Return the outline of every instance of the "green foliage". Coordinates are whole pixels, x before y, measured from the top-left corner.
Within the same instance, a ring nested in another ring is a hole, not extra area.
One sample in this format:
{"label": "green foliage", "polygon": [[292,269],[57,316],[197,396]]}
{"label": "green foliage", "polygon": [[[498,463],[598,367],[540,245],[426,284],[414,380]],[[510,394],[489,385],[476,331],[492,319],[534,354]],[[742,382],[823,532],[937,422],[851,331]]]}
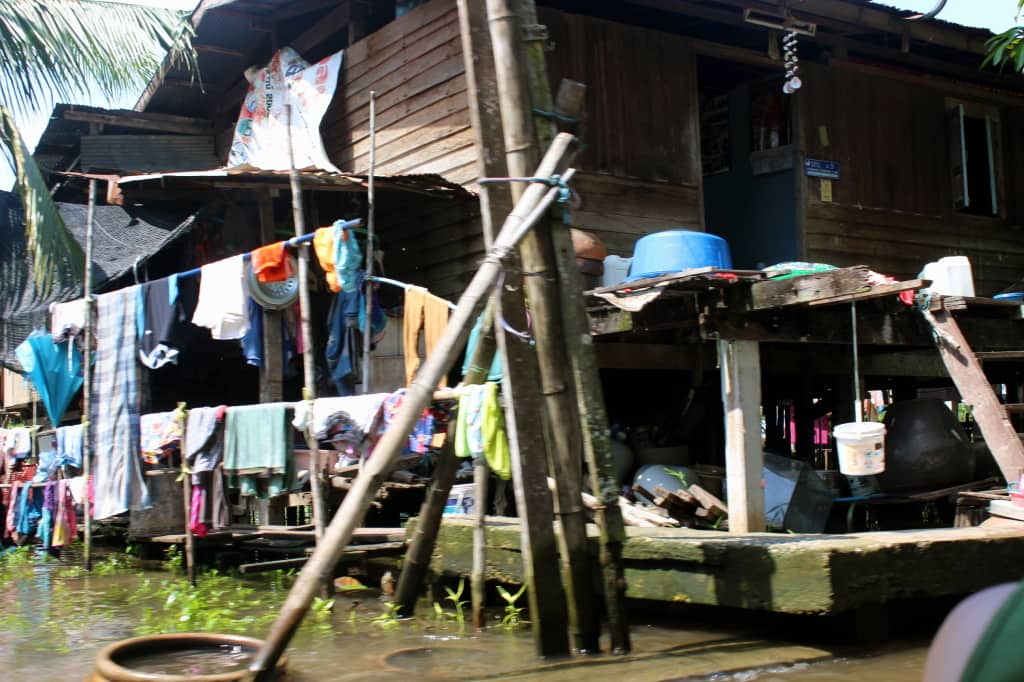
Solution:
{"label": "green foliage", "polygon": [[684,488],[688,487],[687,477],[685,473],[670,467],[663,467],[664,472],[670,476],[674,477],[680,482],[680,486]]}
{"label": "green foliage", "polygon": [[171,545],[164,552],[165,557],[164,564],[167,570],[179,573],[183,572],[184,568],[184,555],[178,545]]}
{"label": "green foliage", "polygon": [[[991,65],[1003,69],[1008,66],[1017,73],[1024,73],[1024,26],[1018,24],[994,36],[986,42],[986,47],[989,52],[982,63],[982,67]],[[1017,20],[1021,20],[1021,14],[1024,10],[1024,0],[1017,0]]]}
{"label": "green foliage", "polygon": [[384,629],[388,630],[400,627],[401,623],[399,613],[400,605],[395,603],[387,603],[385,606],[385,611],[371,620],[372,623]]}
{"label": "green foliage", "polygon": [[95,563],[93,567],[92,573],[96,575],[111,575],[128,571],[134,571],[138,570],[138,565],[136,560],[129,556],[118,553],[112,553],[100,561]]}
{"label": "green foliage", "polygon": [[509,629],[515,629],[521,626],[523,623],[521,616],[523,608],[516,606],[516,602],[520,599],[527,589],[527,584],[523,584],[517,592],[513,594],[509,592],[502,586],[498,585],[497,590],[499,594],[506,603],[504,610],[504,615],[501,622],[502,627]]}
{"label": "green foliage", "polygon": [[445,599],[451,601],[455,610],[455,619],[461,628],[464,625],[465,621],[464,607],[468,602],[461,599],[465,586],[465,582],[464,578],[460,578],[459,584],[457,590],[453,590],[446,586],[444,588],[447,593]]}

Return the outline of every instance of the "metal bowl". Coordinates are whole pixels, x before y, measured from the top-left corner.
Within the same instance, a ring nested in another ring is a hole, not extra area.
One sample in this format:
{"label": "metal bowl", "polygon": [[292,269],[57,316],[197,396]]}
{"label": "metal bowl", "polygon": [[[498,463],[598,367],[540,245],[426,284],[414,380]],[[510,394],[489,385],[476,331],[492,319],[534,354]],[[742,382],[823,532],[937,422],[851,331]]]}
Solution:
{"label": "metal bowl", "polygon": [[[276,310],[287,308],[297,300],[299,293],[298,276],[294,274],[286,280],[278,282],[260,282],[252,268],[251,263],[247,261],[245,271],[250,295],[263,309]],[[298,268],[294,256],[288,256],[292,259],[293,273],[297,273]]]}

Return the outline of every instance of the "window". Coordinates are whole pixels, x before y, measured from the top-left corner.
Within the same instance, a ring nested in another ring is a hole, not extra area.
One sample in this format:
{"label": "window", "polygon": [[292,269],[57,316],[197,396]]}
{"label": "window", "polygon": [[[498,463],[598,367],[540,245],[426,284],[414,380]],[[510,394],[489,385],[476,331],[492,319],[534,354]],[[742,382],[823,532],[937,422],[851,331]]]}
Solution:
{"label": "window", "polygon": [[998,111],[993,108],[971,103],[954,102],[949,110],[951,179],[954,208],[960,212],[986,216],[996,216],[1000,214],[1000,198],[1001,192],[999,168],[999,124]]}

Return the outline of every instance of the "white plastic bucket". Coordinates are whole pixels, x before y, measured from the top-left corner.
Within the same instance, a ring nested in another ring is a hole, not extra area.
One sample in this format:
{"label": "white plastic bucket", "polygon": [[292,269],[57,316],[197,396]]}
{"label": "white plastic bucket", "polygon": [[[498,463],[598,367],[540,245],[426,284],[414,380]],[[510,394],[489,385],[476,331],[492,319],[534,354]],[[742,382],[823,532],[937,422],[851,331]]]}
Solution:
{"label": "white plastic bucket", "polygon": [[920,278],[931,280],[932,284],[923,292],[930,293],[957,296],[973,297],[975,293],[971,266],[969,259],[965,256],[949,256],[941,258],[937,261],[927,263],[919,275]]}
{"label": "white plastic bucket", "polygon": [[849,476],[864,476],[882,473],[885,469],[885,453],[884,446],[885,428],[883,424],[875,422],[855,422],[836,425],[833,433],[837,442],[837,450],[840,472]]}

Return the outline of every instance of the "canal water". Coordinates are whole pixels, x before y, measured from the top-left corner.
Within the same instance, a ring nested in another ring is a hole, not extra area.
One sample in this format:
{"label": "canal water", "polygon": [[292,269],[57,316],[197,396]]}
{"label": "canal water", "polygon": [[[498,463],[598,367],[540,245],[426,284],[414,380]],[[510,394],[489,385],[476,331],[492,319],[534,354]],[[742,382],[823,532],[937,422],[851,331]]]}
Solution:
{"label": "canal water", "polygon": [[[377,680],[540,680],[548,682],[567,680],[645,682],[651,680],[704,680],[718,682],[835,682],[871,679],[901,682],[920,681],[927,647],[927,632],[882,645],[852,645],[835,638],[815,636],[812,628],[748,622],[741,614],[725,618],[654,610],[631,617],[634,652],[628,657],[597,656],[544,662],[534,657],[532,640],[527,628],[501,619],[511,612],[496,608],[487,631],[475,632],[466,624],[468,595],[441,592],[436,602],[426,599],[419,605],[416,618],[398,621],[377,590],[352,587],[330,601],[318,600],[289,649],[289,679],[299,682]],[[267,630],[295,575],[282,572],[239,577],[206,572],[192,589],[173,565],[149,569],[122,555],[109,555],[88,575],[72,562],[44,561],[22,552],[0,556],[0,678],[38,682],[84,680],[90,671],[97,651],[110,642],[137,635],[179,631],[214,631],[261,637]],[[514,602],[511,611],[525,604]]]}

